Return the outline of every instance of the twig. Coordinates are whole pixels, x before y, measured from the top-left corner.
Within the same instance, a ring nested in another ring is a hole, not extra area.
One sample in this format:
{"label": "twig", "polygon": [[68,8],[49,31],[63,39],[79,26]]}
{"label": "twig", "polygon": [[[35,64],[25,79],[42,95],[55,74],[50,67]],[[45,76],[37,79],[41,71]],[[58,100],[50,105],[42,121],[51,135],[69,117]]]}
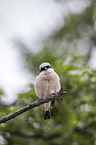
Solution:
{"label": "twig", "polygon": [[54,100],[54,98],[57,100],[62,100],[62,96],[61,98],[62,95],[68,93],[66,91],[64,92],[63,93],[61,89],[60,92],[59,92],[55,94],[50,95],[48,98],[44,99],[39,99],[36,101],[18,110],[12,113],[1,118],[0,119],[0,123],[6,123],[7,121],[12,119],[27,111],[33,108],[41,105],[50,101]]}

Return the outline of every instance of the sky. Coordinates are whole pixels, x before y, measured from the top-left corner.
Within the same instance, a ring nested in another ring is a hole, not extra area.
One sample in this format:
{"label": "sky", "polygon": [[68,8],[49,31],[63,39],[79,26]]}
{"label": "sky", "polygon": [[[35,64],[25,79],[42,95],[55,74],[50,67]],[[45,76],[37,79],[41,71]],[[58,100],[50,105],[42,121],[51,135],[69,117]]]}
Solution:
{"label": "sky", "polygon": [[[1,99],[7,103],[12,103],[17,96],[16,95],[19,91],[20,90],[24,89],[24,87],[34,81],[31,75],[26,75],[26,71],[22,70],[20,58],[20,56],[14,44],[14,40],[16,39],[20,39],[24,41],[30,45],[32,45],[33,51],[36,51],[37,45],[36,41],[37,42],[42,41],[43,37],[47,36],[48,34],[52,33],[52,30],[57,29],[58,25],[57,21],[59,20],[59,26],[63,25],[63,18],[62,20],[63,14],[61,13],[57,13],[57,12],[62,10],[60,4],[54,5],[54,1],[50,1],[50,4],[48,0],[37,0],[38,1],[32,0],[3,0],[5,1],[0,1],[0,86],[5,92],[6,98],[2,97],[4,98]],[[40,35],[42,35],[42,38],[40,38]],[[50,19],[48,18],[53,17]]]}
{"label": "sky", "polygon": [[[64,16],[66,16],[70,13],[72,12],[74,13],[78,13],[82,11],[89,3],[88,0],[83,0],[81,4],[81,0],[70,0],[66,1],[61,4],[57,2],[54,0],[0,0],[0,88],[2,88],[5,92],[5,99],[3,96],[2,100],[6,103],[12,103],[17,97],[17,95],[16,95],[19,91],[24,90],[25,86],[26,86],[31,83],[34,83],[34,79],[31,74],[23,70],[22,65],[22,63],[20,59],[20,55],[14,44],[14,39],[18,39],[22,40],[30,46],[32,46],[33,50],[31,51],[38,51],[39,47],[39,44],[41,44],[42,40],[52,33],[54,30],[59,29],[63,24],[64,26]],[[28,75],[25,74],[28,73]]]}

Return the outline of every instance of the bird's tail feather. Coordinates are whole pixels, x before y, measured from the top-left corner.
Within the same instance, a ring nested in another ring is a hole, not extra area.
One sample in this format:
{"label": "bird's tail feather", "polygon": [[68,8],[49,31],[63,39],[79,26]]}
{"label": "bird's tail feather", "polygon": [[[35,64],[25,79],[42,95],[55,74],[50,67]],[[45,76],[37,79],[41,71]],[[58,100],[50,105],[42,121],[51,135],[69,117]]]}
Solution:
{"label": "bird's tail feather", "polygon": [[44,103],[44,120],[49,119],[51,118],[51,114],[50,109],[51,102],[47,103]]}
{"label": "bird's tail feather", "polygon": [[44,112],[44,120],[50,119],[51,117],[51,113],[48,109],[48,111]]}

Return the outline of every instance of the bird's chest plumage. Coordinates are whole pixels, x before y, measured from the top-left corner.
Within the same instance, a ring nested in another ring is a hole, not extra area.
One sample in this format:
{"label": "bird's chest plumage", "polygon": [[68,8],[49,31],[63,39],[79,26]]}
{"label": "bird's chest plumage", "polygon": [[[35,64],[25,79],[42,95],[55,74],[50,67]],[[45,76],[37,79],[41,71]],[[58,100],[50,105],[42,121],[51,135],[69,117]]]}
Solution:
{"label": "bird's chest plumage", "polygon": [[46,90],[47,94],[54,93],[56,89],[56,77],[55,79],[54,75],[50,74],[49,75],[45,75],[42,79],[43,84],[43,88]]}
{"label": "bird's chest plumage", "polygon": [[49,75],[44,75],[42,78],[42,82],[43,80],[46,84],[46,81],[48,86],[49,84],[49,86],[53,84],[54,84],[54,83],[56,79],[56,77],[52,74],[47,74]]}
{"label": "bird's chest plumage", "polygon": [[37,77],[35,85],[35,89],[37,96],[41,98],[41,97],[44,98],[48,96],[50,94],[55,93],[60,90],[60,83],[58,75],[54,72],[53,73],[45,74],[47,75],[42,75],[42,74]]}

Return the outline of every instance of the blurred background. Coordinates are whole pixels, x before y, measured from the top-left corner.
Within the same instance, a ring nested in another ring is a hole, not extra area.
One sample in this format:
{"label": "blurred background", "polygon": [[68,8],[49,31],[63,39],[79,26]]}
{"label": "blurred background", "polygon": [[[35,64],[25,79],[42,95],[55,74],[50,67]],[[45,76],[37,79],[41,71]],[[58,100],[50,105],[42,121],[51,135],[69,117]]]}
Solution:
{"label": "blurred background", "polygon": [[21,108],[37,100],[38,98],[35,93],[34,88],[34,84],[35,78],[39,73],[39,65],[43,62],[49,62],[53,66],[55,70],[59,75],[61,80],[61,84],[63,89],[68,92],[64,97],[63,102],[57,100],[54,107],[51,111],[52,115],[50,120],[43,121],[43,105],[42,105],[27,112],[14,119],[9,121],[5,124],[1,124],[0,129],[0,144],[3,145],[44,145],[91,145],[96,145],[96,1],[94,0],[47,0],[0,0],[0,117],[4,116]]}

